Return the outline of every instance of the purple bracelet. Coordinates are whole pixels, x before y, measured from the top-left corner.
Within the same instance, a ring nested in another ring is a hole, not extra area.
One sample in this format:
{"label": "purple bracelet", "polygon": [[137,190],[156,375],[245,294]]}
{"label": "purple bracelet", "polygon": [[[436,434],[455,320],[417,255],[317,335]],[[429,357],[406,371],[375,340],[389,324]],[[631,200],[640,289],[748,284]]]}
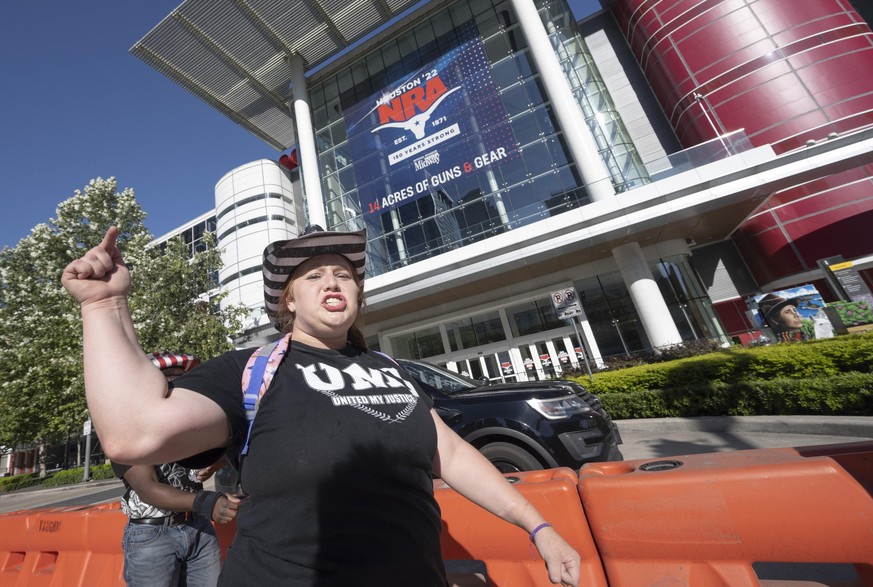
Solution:
{"label": "purple bracelet", "polygon": [[531,531],[529,536],[530,542],[529,546],[532,558],[532,560],[536,560],[536,556],[534,550],[534,538],[537,533],[544,528],[553,526],[550,523],[546,522],[539,525]]}

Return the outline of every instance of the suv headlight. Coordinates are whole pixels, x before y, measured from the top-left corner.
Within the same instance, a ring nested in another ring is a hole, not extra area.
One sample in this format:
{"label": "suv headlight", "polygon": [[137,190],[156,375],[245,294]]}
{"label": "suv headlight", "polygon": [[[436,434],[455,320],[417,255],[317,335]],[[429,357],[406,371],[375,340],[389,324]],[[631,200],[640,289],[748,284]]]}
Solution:
{"label": "suv headlight", "polygon": [[572,395],[565,397],[545,400],[537,399],[531,399],[525,400],[528,405],[548,419],[566,419],[573,415],[585,413],[592,411],[591,407],[579,397]]}

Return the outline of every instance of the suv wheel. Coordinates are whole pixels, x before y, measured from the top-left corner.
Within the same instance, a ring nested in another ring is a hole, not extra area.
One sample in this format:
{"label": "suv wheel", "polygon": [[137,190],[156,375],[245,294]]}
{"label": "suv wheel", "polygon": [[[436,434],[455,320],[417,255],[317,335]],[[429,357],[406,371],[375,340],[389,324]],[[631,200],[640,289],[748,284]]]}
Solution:
{"label": "suv wheel", "polygon": [[522,448],[509,443],[499,442],[495,442],[482,446],[479,450],[500,472],[505,473],[543,469],[542,464],[532,455]]}

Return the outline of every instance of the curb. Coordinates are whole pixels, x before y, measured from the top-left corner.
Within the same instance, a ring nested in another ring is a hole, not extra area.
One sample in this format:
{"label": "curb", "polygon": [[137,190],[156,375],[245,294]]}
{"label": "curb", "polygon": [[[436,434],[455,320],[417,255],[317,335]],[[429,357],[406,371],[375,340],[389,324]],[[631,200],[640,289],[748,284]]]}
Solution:
{"label": "curb", "polygon": [[657,418],[614,420],[620,432],[676,432],[687,431],[720,432],[781,433],[873,438],[873,417],[857,416],[826,416],[804,415],[802,416],[729,416],[685,418]]}

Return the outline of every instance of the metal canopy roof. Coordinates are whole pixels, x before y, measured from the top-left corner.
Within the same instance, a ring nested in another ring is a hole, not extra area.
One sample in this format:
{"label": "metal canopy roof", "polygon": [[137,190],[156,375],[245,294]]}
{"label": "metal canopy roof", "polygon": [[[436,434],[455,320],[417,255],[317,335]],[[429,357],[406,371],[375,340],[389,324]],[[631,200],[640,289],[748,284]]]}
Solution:
{"label": "metal canopy roof", "polygon": [[130,52],[280,151],[295,144],[293,120],[286,104],[290,96],[290,71],[285,57],[297,52],[304,58],[307,71],[317,67],[354,43],[361,40],[415,4],[417,0],[186,0],[131,48]]}

